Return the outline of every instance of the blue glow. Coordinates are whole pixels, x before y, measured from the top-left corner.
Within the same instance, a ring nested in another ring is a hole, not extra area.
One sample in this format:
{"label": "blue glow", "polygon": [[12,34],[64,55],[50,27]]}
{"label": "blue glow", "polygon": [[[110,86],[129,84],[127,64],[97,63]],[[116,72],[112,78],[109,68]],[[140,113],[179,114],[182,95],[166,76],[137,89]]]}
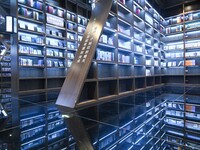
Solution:
{"label": "blue glow", "polygon": [[134,16],[140,20],[142,22],[144,21],[138,16],[134,14]]}
{"label": "blue glow", "polygon": [[135,142],[136,145],[139,141],[140,143],[140,139],[141,140],[146,136],[143,136]]}
{"label": "blue glow", "polygon": [[109,150],[112,150],[116,147],[118,146],[116,145]]}
{"label": "blue glow", "polygon": [[45,136],[42,136],[42,137],[34,139],[25,143],[21,144],[21,146],[23,146],[27,144],[41,139],[45,138]]}
{"label": "blue glow", "polygon": [[127,136],[123,138],[125,139],[123,139],[118,143],[121,143],[131,136],[133,135],[133,133]]}
{"label": "blue glow", "polygon": [[114,131],[99,139],[99,141],[100,141],[109,136],[116,132],[118,130],[114,130]]}
{"label": "blue glow", "polygon": [[133,148],[133,145],[128,149],[129,150]]}
{"label": "blue glow", "polygon": [[130,121],[118,129],[121,129],[133,122],[133,120]]}

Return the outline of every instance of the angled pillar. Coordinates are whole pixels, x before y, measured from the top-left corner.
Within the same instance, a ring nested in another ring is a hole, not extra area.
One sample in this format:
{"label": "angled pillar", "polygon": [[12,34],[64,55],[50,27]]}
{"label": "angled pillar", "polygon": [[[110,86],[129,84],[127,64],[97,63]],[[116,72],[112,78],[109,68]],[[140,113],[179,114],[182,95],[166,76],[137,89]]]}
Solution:
{"label": "angled pillar", "polygon": [[88,24],[82,40],[77,52],[76,56],[72,64],[69,72],[65,80],[58,97],[56,104],[62,106],[73,108],[75,107],[80,95],[89,69],[95,53],[98,42],[102,32],[103,28],[108,16],[112,4],[112,0],[99,0],[99,1],[95,3],[95,7],[92,11],[92,15]]}

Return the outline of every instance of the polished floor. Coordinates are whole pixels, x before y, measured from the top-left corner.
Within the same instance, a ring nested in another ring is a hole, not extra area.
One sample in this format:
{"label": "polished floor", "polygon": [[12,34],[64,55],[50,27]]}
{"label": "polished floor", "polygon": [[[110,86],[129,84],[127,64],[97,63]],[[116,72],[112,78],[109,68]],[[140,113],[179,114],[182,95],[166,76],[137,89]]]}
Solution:
{"label": "polished floor", "polygon": [[29,97],[25,97],[22,99],[8,98],[10,103],[6,103],[6,100],[2,101],[1,105],[0,136],[0,150],[17,150],[19,149],[24,150],[28,149],[37,150],[41,149],[54,150],[91,150],[89,149],[99,150],[165,150],[200,149],[200,87],[162,86],[132,95],[86,108],[74,110],[56,106],[54,101],[37,102],[37,97],[40,95]]}

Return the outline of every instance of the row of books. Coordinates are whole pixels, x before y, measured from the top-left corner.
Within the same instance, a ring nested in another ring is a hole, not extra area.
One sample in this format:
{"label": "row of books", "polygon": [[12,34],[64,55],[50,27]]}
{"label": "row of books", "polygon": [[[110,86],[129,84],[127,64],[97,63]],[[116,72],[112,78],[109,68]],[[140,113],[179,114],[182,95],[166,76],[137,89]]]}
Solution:
{"label": "row of books", "polygon": [[58,120],[58,121],[51,123],[48,124],[48,131],[50,131],[56,128],[57,127],[58,127],[64,124],[64,120]]}
{"label": "row of books", "polygon": [[3,67],[11,67],[11,63],[9,62],[1,62],[0,65]]}
{"label": "row of books", "polygon": [[200,27],[200,23],[198,22],[193,22],[195,23],[190,23],[186,24],[185,28],[188,30],[198,28]]}
{"label": "row of books", "polygon": [[139,45],[136,45],[135,48],[136,53],[137,52],[141,52],[142,54],[143,50],[143,47]]}
{"label": "row of books", "polygon": [[1,95],[3,93],[10,93],[12,91],[11,88],[4,88],[0,89],[0,91]]}
{"label": "row of books", "polygon": [[151,76],[152,74],[150,69],[146,69],[145,72],[146,77],[147,76]]}
{"label": "row of books", "polygon": [[151,59],[147,60],[149,59],[146,60],[146,65],[152,65],[152,60]]}
{"label": "row of books", "polygon": [[67,48],[70,49],[76,49],[77,48],[77,44],[72,42],[68,42],[67,44]]}
{"label": "row of books", "polygon": [[80,24],[84,26],[88,25],[87,24],[87,18],[78,16],[78,24]]}
{"label": "row of books", "polygon": [[3,68],[2,66],[1,71],[4,72],[10,72],[11,70],[10,66],[9,68]]}
{"label": "row of books", "polygon": [[183,117],[184,116],[184,112],[180,111],[172,110],[167,109],[166,112],[167,115],[178,116],[179,117]]}
{"label": "row of books", "polygon": [[[183,52],[179,53],[166,53],[166,58],[182,58],[183,56]],[[195,57],[200,57],[200,52],[198,51],[194,51],[196,52],[186,52],[185,55],[186,58]]]}
{"label": "row of books", "polygon": [[165,118],[165,122],[168,124],[178,126],[183,126],[184,125],[184,121],[182,119],[178,120],[180,119],[170,118]]}
{"label": "row of books", "polygon": [[42,55],[42,50],[27,46],[21,45],[19,45],[19,53],[26,54],[38,55]]}
{"label": "row of books", "polygon": [[44,60],[41,59],[37,61],[31,60],[33,59],[25,58],[19,58],[19,65],[22,66],[44,66]]}
{"label": "row of books", "polygon": [[[173,45],[166,45],[164,48],[164,50],[183,50],[184,49],[184,45],[182,44],[177,44]],[[200,46],[200,41],[198,42],[193,42],[187,43],[185,44],[185,48],[199,48]]]}
{"label": "row of books", "polygon": [[185,53],[185,57],[200,57],[200,51],[197,51],[193,52],[187,52]]}
{"label": "row of books", "polygon": [[26,34],[19,34],[19,40],[26,42],[36,43],[39,44],[43,44],[44,40],[43,42],[43,37],[38,36],[38,37],[33,36]]}
{"label": "row of books", "polygon": [[96,58],[97,60],[110,61],[114,61],[114,52],[104,51],[98,48],[97,49],[97,54]]}
{"label": "row of books", "polygon": [[55,8],[52,6],[46,6],[46,9],[48,13],[56,15],[63,18],[64,16],[64,11],[57,8]]}
{"label": "row of books", "polygon": [[28,131],[24,133],[21,133],[21,140],[22,142],[26,140],[35,137],[33,136],[41,135],[41,133],[42,131],[44,135],[44,127],[38,127],[40,128],[36,128]]}
{"label": "row of books", "polygon": [[61,37],[63,37],[63,33],[62,32],[51,29],[46,29],[46,34],[49,35]]}
{"label": "row of books", "polygon": [[183,25],[179,25],[175,27],[167,27],[166,30],[166,34],[178,32],[182,32],[183,30]]}
{"label": "row of books", "polygon": [[[168,62],[168,67],[172,67],[183,66],[184,65],[184,61],[177,61],[179,62],[175,61],[172,61]],[[186,60],[185,62],[185,66],[195,66],[199,64],[196,64],[196,60]]]}
{"label": "row of books", "polygon": [[179,52],[177,53],[167,53],[165,54],[166,58],[182,58],[183,56],[183,52]]}
{"label": "row of books", "polygon": [[106,36],[108,35],[102,34],[99,40],[99,42],[105,43],[106,44],[113,45],[114,43],[113,42],[113,38],[111,37]]}
{"label": "row of books", "polygon": [[183,61],[177,61],[179,62],[175,61],[171,61],[167,63],[167,66],[170,67],[183,66],[183,64],[184,66]]}
{"label": "row of books", "polygon": [[130,56],[129,55],[119,54],[118,55],[118,62],[125,63],[130,63]]}
{"label": "row of books", "polygon": [[84,34],[84,33],[86,29],[85,27],[79,26],[78,27],[78,33]]}
{"label": "row of books", "polygon": [[67,53],[67,57],[71,59],[74,59],[75,55],[74,53]]}
{"label": "row of books", "polygon": [[28,117],[25,119],[21,119],[20,124],[20,128],[23,129],[30,126],[38,124],[40,125],[41,124],[44,122],[44,115],[39,115],[37,116],[28,118]]}
{"label": "row of books", "polygon": [[52,60],[48,59],[47,62],[47,67],[64,67],[64,62],[62,61]]}
{"label": "row of books", "polygon": [[47,45],[58,47],[62,47],[62,48],[66,47],[65,42],[63,41],[52,39],[47,39],[46,41]]}
{"label": "row of books", "polygon": [[72,40],[76,40],[76,37],[75,39],[76,35],[77,34],[69,33],[68,31],[67,35],[67,39]]}
{"label": "row of books", "polygon": [[62,52],[55,50],[51,49],[47,49],[46,55],[49,56],[62,57],[64,57],[63,52]]}
{"label": "row of books", "polygon": [[42,14],[40,14],[40,13],[35,11],[29,10],[26,8],[20,7],[19,11],[17,12],[24,17],[25,17],[36,20],[41,21],[44,19]]}
{"label": "row of books", "polygon": [[27,23],[26,21],[26,23],[21,21],[20,20],[18,24],[19,28],[26,30],[28,30],[42,33],[43,31],[43,27],[39,26],[35,24]]}
{"label": "row of books", "polygon": [[70,14],[72,13],[67,12],[67,20],[69,20],[75,22],[75,14]]}
{"label": "row of books", "polygon": [[172,18],[166,21],[167,24],[165,25],[168,25],[177,24],[183,22],[183,20],[188,21],[197,20],[195,19],[200,19],[200,13],[199,12],[197,13],[191,14],[193,13],[185,15],[185,17],[181,16],[175,17],[177,18]]}

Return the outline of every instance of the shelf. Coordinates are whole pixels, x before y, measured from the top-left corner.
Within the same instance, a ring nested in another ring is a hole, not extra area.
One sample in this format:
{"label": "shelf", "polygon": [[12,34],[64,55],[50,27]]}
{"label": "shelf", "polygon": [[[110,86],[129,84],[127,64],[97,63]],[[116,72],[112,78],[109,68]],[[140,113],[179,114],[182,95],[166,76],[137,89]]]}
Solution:
{"label": "shelf", "polygon": [[19,53],[20,56],[26,56],[35,57],[44,58],[44,55],[31,54],[25,53]]}
{"label": "shelf", "polygon": [[44,32],[30,31],[32,30],[23,29],[19,28],[17,29],[21,32],[24,32],[38,35],[44,36],[45,35]]}
{"label": "shelf", "polygon": [[112,45],[108,45],[110,44],[100,42],[99,44],[98,42],[98,45],[103,47],[110,48],[114,49],[115,47]]}
{"label": "shelf", "polygon": [[51,35],[45,35],[48,37],[58,39],[62,40],[66,40],[66,37],[62,37]]}
{"label": "shelf", "polygon": [[52,24],[46,23],[46,26],[54,28],[65,31],[65,28],[56,26]]}
{"label": "shelf", "polygon": [[28,66],[23,65],[25,66],[18,66],[20,67],[24,67],[37,68],[44,68],[46,66],[34,66],[26,65]]}
{"label": "shelf", "polygon": [[21,44],[33,45],[38,46],[42,46],[42,47],[46,45],[44,44],[40,44],[34,43],[23,41],[19,41],[20,45]]}
{"label": "shelf", "polygon": [[43,22],[42,21],[38,21],[27,17],[21,16],[19,14],[18,18],[21,19],[35,23],[41,24],[42,26]]}
{"label": "shelf", "polygon": [[66,50],[67,48],[66,47],[62,47],[56,46],[46,45],[47,48],[52,48],[57,49]]}

